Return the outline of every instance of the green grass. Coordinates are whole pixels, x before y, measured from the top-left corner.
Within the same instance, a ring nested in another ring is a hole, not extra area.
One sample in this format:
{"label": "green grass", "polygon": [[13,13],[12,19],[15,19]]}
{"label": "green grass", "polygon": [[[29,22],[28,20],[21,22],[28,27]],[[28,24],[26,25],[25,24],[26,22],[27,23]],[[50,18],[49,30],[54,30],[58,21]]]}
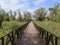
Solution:
{"label": "green grass", "polygon": [[0,37],[4,36],[5,35],[16,28],[24,24],[25,24],[25,22],[21,22],[13,21],[8,21],[7,23],[5,20],[2,24],[2,27],[0,29]]}
{"label": "green grass", "polygon": [[48,31],[58,36],[60,36],[60,23],[58,22],[36,22],[37,24],[38,25]]}
{"label": "green grass", "polygon": [[[43,22],[35,21],[35,23],[46,30],[59,37],[60,37],[60,23],[58,22],[44,22],[46,21]],[[60,39],[58,42],[58,45],[60,45]],[[49,44],[51,45],[51,43]]]}
{"label": "green grass", "polygon": [[[23,22],[11,21],[3,21],[2,26],[1,28],[0,26],[0,37],[2,37],[11,31],[20,26],[21,26],[27,22]],[[6,39],[8,38],[4,37],[4,45],[6,43]],[[1,45],[1,39],[0,41],[0,45]],[[9,45],[11,44],[10,42]]]}

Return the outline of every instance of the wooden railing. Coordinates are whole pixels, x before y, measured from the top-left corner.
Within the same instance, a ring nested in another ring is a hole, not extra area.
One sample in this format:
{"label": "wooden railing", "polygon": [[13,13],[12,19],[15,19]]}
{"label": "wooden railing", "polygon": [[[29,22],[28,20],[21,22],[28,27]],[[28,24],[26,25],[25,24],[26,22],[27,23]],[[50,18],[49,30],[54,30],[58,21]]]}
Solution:
{"label": "wooden railing", "polygon": [[17,37],[18,40],[23,33],[24,28],[25,29],[29,22],[19,27],[5,35],[6,36],[0,37],[0,45],[9,45],[10,42],[10,45],[15,45],[15,41]]}
{"label": "wooden railing", "polygon": [[60,41],[60,37],[57,36],[46,30],[37,25],[33,22],[35,26],[38,30],[39,31],[40,31],[41,38],[42,37],[45,41],[45,45],[56,45],[60,45],[60,44],[58,44],[58,41]]}

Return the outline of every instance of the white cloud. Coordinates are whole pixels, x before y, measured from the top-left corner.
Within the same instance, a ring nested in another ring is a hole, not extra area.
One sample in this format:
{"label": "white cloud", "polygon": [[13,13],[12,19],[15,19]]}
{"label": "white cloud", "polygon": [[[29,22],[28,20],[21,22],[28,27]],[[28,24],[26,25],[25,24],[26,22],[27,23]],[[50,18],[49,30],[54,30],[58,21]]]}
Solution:
{"label": "white cloud", "polygon": [[3,9],[8,10],[9,9],[13,9],[14,11],[15,7],[19,7],[20,6],[16,5],[18,2],[18,0],[0,0],[0,3]]}
{"label": "white cloud", "polygon": [[[3,9],[7,10],[11,10],[10,9],[14,11],[15,10],[19,8],[20,8],[20,9],[22,12],[26,10],[27,10],[31,12],[32,11],[33,12],[36,8],[40,8],[37,6],[42,6],[39,4],[42,4],[47,1],[49,0],[33,0],[33,3],[32,0],[0,0],[0,5],[1,5]],[[33,6],[29,4],[32,4],[37,7],[32,7],[35,9],[30,8],[30,6]],[[60,2],[60,0],[57,1]],[[56,0],[54,0],[54,1],[55,1]],[[29,2],[30,1],[32,2]],[[44,6],[44,5],[43,4],[43,6]]]}
{"label": "white cloud", "polygon": [[10,4],[16,4],[20,1],[18,0],[9,0],[10,2]]}
{"label": "white cloud", "polygon": [[[16,9],[20,8],[21,12],[27,11],[26,10],[31,12],[31,13],[37,8],[31,9],[30,7],[30,3],[32,3],[27,1],[29,0],[0,0],[0,3],[3,9],[7,10],[11,10],[15,11]],[[33,3],[33,4],[37,6],[41,4],[41,3],[45,1],[46,0],[34,0]],[[19,3],[19,4],[18,5],[18,3]]]}
{"label": "white cloud", "polygon": [[6,10],[10,10],[10,9],[14,11],[15,10],[19,8],[20,7],[24,7],[24,4],[19,4],[21,5],[16,4],[20,1],[18,0],[0,0],[0,4],[2,8]]}
{"label": "white cloud", "polygon": [[37,6],[41,4],[45,1],[47,0],[36,0],[32,3]]}
{"label": "white cloud", "polygon": [[[20,0],[22,1],[18,0],[0,0],[0,4],[3,9],[8,10],[13,10],[14,11],[19,8],[21,9],[21,11],[27,10],[29,7],[29,3],[26,2],[29,0]],[[26,3],[21,3],[21,2],[25,2]],[[22,4],[17,4],[20,3]]]}

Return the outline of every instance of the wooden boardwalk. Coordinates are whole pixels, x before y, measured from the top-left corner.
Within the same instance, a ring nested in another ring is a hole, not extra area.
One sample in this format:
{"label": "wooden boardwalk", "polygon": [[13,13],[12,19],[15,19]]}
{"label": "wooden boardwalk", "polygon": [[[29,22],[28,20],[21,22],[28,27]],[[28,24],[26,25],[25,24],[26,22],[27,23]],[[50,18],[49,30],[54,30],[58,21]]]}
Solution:
{"label": "wooden boardwalk", "polygon": [[25,29],[23,35],[22,34],[19,40],[18,38],[15,42],[15,45],[45,45],[45,41],[41,38],[40,34],[34,25],[33,22],[30,22]]}

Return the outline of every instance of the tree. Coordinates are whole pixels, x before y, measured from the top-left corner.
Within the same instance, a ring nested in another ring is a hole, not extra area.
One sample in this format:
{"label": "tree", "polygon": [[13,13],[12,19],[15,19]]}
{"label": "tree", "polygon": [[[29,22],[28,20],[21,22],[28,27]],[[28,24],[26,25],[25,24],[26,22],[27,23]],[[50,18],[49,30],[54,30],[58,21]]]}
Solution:
{"label": "tree", "polygon": [[60,22],[60,8],[58,8],[57,14],[53,19],[55,20],[53,21]]}
{"label": "tree", "polygon": [[12,20],[16,20],[16,17],[17,13],[15,11],[13,16],[12,14]]}
{"label": "tree", "polygon": [[22,16],[20,12],[20,8],[18,11],[18,21],[22,21]]}
{"label": "tree", "polygon": [[27,11],[25,11],[24,14],[24,21],[31,21],[31,13]]}
{"label": "tree", "polygon": [[9,11],[10,19],[11,20],[13,20],[13,14],[12,10]]}
{"label": "tree", "polygon": [[3,18],[2,14],[1,10],[2,10],[0,6],[0,28],[2,25]]}
{"label": "tree", "polygon": [[40,8],[35,11],[35,16],[36,20],[40,20],[41,21],[45,19],[46,13],[47,13],[45,8]]}
{"label": "tree", "polygon": [[49,15],[51,21],[56,21],[60,20],[60,8],[58,3],[57,5],[53,6],[55,7],[49,8],[50,13],[50,17]]}
{"label": "tree", "polygon": [[5,21],[10,21],[10,18],[8,13],[5,13],[4,18]]}
{"label": "tree", "polygon": [[9,11],[10,19],[11,20],[16,20],[16,15],[17,15],[16,11],[13,12],[12,10]]}
{"label": "tree", "polygon": [[2,9],[0,10],[2,17],[2,19],[6,21],[10,21],[9,14],[10,13],[4,12],[6,11]]}
{"label": "tree", "polygon": [[0,13],[0,28],[2,24],[2,15]]}

